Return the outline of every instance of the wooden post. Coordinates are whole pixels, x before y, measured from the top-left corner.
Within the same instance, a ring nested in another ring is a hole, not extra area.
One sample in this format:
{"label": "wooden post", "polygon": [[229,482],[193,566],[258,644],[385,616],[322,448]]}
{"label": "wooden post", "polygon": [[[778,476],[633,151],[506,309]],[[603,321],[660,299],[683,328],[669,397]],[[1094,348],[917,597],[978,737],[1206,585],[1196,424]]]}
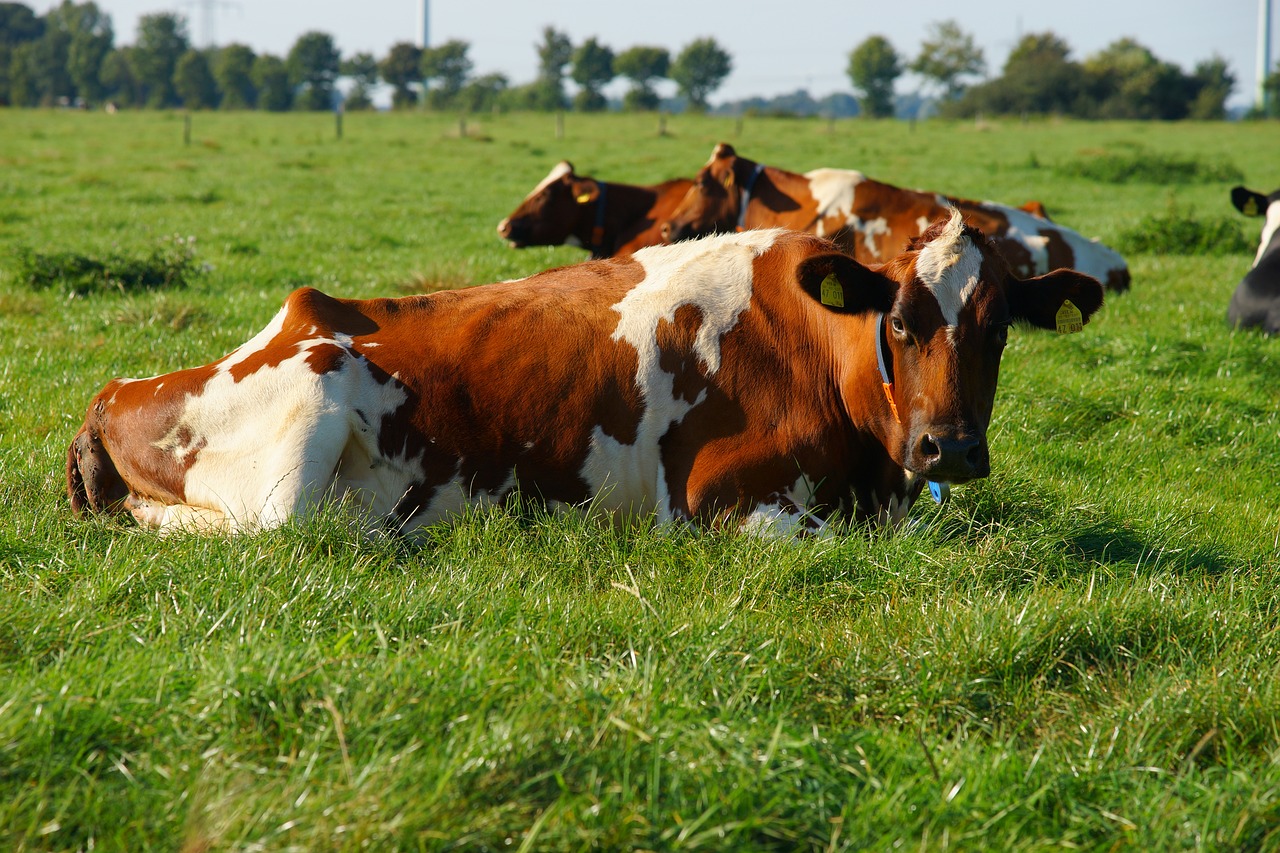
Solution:
{"label": "wooden post", "polygon": [[741,136],[743,130],[744,118],[740,115],[736,117],[734,133],[735,138]]}
{"label": "wooden post", "polygon": [[191,143],[191,131],[192,121],[190,112],[184,112],[184,119],[183,142],[185,146],[189,146]]}
{"label": "wooden post", "polygon": [[343,139],[343,109],[339,105],[335,110],[335,132],[337,141]]}
{"label": "wooden post", "polygon": [[555,138],[561,141],[564,137],[564,116],[563,111],[557,111],[556,115]]}
{"label": "wooden post", "polygon": [[660,111],[659,114],[658,135],[664,138],[667,134],[667,116],[665,112]]}
{"label": "wooden post", "polygon": [[465,116],[459,116],[459,138],[467,138],[467,124]]}

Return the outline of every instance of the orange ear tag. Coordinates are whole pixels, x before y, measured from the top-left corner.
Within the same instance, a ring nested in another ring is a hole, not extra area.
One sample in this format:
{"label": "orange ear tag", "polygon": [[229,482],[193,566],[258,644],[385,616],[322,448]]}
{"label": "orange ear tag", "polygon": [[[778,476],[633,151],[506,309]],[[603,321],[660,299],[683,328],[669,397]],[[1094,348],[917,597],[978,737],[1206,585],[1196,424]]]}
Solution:
{"label": "orange ear tag", "polygon": [[882,383],[882,387],[895,421],[901,424],[901,420],[896,406],[893,383]]}
{"label": "orange ear tag", "polygon": [[1055,316],[1057,333],[1064,334],[1076,333],[1082,331],[1083,325],[1083,318],[1079,309],[1069,300],[1065,300]]}

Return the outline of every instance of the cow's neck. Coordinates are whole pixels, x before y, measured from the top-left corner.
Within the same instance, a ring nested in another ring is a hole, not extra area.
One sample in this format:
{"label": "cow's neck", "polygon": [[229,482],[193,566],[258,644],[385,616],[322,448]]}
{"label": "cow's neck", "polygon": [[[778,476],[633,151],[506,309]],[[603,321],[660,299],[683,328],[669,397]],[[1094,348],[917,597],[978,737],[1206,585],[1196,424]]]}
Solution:
{"label": "cow's neck", "polygon": [[754,228],[782,226],[795,230],[807,230],[812,223],[812,210],[814,206],[807,179],[802,175],[745,161],[735,172],[735,176],[743,185],[745,191],[750,184],[750,191],[739,192],[739,206],[735,222],[739,230]]}

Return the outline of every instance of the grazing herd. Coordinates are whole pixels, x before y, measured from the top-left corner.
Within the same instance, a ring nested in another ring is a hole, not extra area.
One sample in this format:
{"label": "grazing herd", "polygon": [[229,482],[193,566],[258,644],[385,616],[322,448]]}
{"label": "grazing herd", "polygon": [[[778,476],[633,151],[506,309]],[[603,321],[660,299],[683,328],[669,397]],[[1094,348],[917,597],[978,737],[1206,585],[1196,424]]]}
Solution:
{"label": "grazing herd", "polygon": [[[802,175],[746,159],[722,143],[696,176],[643,187],[581,176],[561,161],[497,229],[512,247],[565,244],[587,249],[592,260],[514,281],[398,299],[342,300],[307,287],[293,292],[270,324],[244,345],[211,364],[147,379],[114,379],[95,397],[67,452],[67,490],[75,513],[125,513],[151,529],[237,532],[269,528],[338,501],[372,531],[404,534],[445,519],[470,504],[502,504],[518,495],[552,508],[589,506],[612,515],[784,535],[822,534],[838,519],[873,524],[899,523],[927,486],[940,500],[950,486],[989,475],[987,436],[1003,348],[1012,323],[1077,332],[1102,305],[1104,289],[1128,290],[1129,270],[1118,253],[1050,220],[1039,201],[1016,207],[894,187],[849,170],[819,169]],[[1230,322],[1280,331],[1280,191],[1266,197],[1237,186],[1231,199],[1245,215],[1267,215],[1257,260],[1231,300]]]}

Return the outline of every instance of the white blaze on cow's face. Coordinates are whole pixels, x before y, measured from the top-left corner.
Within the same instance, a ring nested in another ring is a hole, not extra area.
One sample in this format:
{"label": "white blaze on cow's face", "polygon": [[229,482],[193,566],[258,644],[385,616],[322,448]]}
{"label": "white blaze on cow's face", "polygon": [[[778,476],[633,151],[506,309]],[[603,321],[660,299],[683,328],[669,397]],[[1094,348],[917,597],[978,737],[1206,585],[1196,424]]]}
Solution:
{"label": "white blaze on cow's face", "polygon": [[1256,266],[1268,249],[1272,248],[1273,244],[1280,230],[1280,200],[1270,202],[1266,210],[1266,219],[1261,234],[1259,248],[1256,254],[1253,266]]}
{"label": "white blaze on cow's face", "polygon": [[958,209],[953,208],[946,229],[941,236],[927,244],[920,252],[916,263],[917,275],[937,301],[947,327],[958,326],[961,311],[977,286],[982,269],[983,257],[979,249],[962,236],[962,217]]}

